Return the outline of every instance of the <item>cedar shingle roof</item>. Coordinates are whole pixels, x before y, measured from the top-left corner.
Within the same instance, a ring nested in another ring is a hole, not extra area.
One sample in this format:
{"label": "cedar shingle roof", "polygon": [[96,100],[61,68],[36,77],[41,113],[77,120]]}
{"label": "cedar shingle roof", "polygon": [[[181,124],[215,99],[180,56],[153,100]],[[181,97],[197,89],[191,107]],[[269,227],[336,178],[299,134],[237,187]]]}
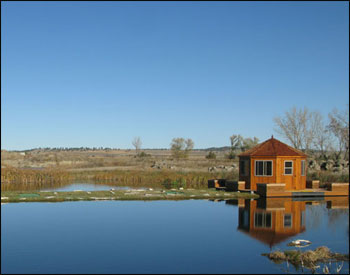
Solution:
{"label": "cedar shingle roof", "polygon": [[272,137],[271,138],[244,152],[238,155],[241,156],[301,156],[305,157],[308,156],[301,151],[291,147],[284,143]]}

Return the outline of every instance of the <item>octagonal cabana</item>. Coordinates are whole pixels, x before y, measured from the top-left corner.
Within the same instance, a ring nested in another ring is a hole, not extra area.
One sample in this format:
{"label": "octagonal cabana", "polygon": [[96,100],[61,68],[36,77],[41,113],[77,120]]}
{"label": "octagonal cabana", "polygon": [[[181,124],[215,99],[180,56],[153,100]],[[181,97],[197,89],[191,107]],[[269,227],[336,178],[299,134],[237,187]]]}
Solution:
{"label": "octagonal cabana", "polygon": [[239,181],[245,181],[245,188],[257,191],[257,183],[285,183],[285,190],[301,190],[306,188],[306,163],[307,155],[302,152],[283,143],[272,136],[271,138],[244,152],[239,155]]}

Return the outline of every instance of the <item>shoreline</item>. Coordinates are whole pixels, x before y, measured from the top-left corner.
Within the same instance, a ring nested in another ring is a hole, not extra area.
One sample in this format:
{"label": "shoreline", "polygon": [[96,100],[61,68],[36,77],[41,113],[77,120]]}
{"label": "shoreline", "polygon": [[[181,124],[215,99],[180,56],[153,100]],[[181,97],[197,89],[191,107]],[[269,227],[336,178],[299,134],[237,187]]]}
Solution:
{"label": "shoreline", "polygon": [[235,192],[229,192],[201,189],[175,189],[168,190],[166,189],[154,189],[150,188],[146,190],[141,189],[121,190],[89,191],[76,190],[74,191],[35,191],[31,192],[25,191],[1,191],[1,203],[26,202],[53,202],[76,201],[90,201],[113,200],[129,201],[136,200],[150,201],[151,200],[180,200],[203,199],[249,199],[258,198],[259,196],[255,194]]}

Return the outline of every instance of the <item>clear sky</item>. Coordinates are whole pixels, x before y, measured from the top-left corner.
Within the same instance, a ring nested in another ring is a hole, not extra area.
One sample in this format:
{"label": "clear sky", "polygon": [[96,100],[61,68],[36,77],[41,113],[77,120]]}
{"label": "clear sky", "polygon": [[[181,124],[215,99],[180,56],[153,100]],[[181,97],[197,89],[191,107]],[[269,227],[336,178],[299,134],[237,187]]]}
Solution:
{"label": "clear sky", "polygon": [[1,149],[18,150],[40,147],[95,147],[132,148],[131,140],[136,136],[141,136],[144,148],[168,148],[173,137],[193,138],[196,148],[230,145],[229,136],[237,133],[249,138],[255,136],[262,141],[275,135],[273,117],[282,114],[294,106],[318,110],[326,116],[334,107],[345,109],[349,99],[349,2],[103,2],[1,2]]}

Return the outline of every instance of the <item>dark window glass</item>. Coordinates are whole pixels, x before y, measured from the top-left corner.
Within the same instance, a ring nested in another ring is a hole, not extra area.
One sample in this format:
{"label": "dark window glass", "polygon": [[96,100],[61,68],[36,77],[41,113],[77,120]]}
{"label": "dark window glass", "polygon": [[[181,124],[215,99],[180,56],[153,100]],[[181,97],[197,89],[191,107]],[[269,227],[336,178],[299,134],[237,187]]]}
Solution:
{"label": "dark window glass", "polygon": [[303,210],[301,213],[300,219],[301,217],[301,226],[305,226],[305,214]]}
{"label": "dark window glass", "polygon": [[272,216],[270,212],[258,212],[254,213],[254,226],[257,228],[271,228],[272,222]]}
{"label": "dark window glass", "polygon": [[262,214],[260,213],[255,213],[255,227],[262,227]]}
{"label": "dark window glass", "polygon": [[301,163],[301,175],[304,176],[305,174],[305,160],[302,160]]}
{"label": "dark window glass", "polygon": [[262,176],[264,175],[263,171],[264,173],[263,165],[264,165],[263,161],[257,161],[256,164],[256,175]]}
{"label": "dark window glass", "polygon": [[291,175],[293,172],[293,162],[291,161],[285,161],[284,172],[285,170],[284,174],[287,175]]}
{"label": "dark window glass", "polygon": [[256,161],[256,166],[255,170],[256,172],[256,176],[272,176],[272,161]]}
{"label": "dark window glass", "polygon": [[272,174],[272,161],[267,161],[266,164],[266,171],[265,175],[271,176]]}
{"label": "dark window glass", "polygon": [[292,173],[292,169],[290,168],[286,168],[285,171],[285,175],[291,175]]}
{"label": "dark window glass", "polygon": [[269,227],[270,229],[272,222],[271,223],[272,220],[271,213],[266,213],[266,227]]}
{"label": "dark window glass", "polygon": [[245,168],[245,161],[240,161],[240,174],[242,175],[246,175]]}

